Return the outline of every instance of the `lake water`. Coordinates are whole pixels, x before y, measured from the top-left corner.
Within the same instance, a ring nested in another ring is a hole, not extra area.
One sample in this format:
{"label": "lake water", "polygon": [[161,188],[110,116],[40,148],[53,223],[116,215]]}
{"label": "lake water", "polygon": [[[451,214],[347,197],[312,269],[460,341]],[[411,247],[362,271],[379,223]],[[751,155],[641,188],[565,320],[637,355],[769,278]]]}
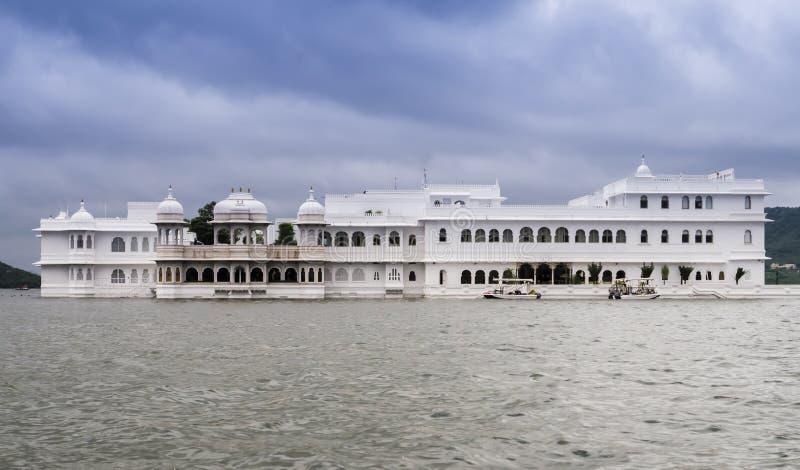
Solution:
{"label": "lake water", "polygon": [[390,301],[187,301],[40,299],[37,292],[0,291],[0,467],[180,468],[253,467],[344,468],[374,467],[487,468],[657,468],[766,468],[800,465],[800,301],[564,301],[522,302],[446,300]]}

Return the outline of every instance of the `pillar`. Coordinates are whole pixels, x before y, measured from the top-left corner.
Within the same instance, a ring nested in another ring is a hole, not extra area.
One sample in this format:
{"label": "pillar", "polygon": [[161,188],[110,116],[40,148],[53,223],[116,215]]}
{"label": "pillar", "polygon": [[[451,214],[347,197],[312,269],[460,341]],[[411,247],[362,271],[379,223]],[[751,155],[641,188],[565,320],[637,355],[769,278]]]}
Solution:
{"label": "pillar", "polygon": [[554,265],[550,267],[551,271],[551,285],[554,285],[554,279],[555,265]]}

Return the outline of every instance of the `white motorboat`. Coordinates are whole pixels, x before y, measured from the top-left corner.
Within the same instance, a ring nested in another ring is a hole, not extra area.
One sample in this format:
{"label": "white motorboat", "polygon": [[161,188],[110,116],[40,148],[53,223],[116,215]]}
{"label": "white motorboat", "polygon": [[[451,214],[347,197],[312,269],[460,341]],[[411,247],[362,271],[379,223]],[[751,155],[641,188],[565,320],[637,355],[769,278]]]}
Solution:
{"label": "white motorboat", "polygon": [[624,280],[618,280],[614,285],[609,288],[608,298],[615,300],[650,300],[658,298],[661,295],[656,292],[655,286],[650,285],[651,279],[626,279]]}
{"label": "white motorboat", "polygon": [[499,281],[498,287],[494,289],[488,290],[482,294],[484,298],[489,299],[516,300],[537,300],[542,298],[541,293],[536,292],[532,287],[533,283],[533,279],[510,279],[506,278]]}

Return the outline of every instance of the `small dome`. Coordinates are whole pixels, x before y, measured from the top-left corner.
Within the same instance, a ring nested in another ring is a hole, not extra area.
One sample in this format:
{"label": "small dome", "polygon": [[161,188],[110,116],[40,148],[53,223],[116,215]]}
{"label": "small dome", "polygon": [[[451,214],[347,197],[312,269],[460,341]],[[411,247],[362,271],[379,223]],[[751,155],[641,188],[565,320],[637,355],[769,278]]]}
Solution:
{"label": "small dome", "polygon": [[324,217],[325,213],[325,207],[317,201],[314,196],[314,192],[313,187],[309,189],[309,195],[307,199],[300,207],[298,211],[298,218],[307,217]]}
{"label": "small dome", "polygon": [[651,177],[653,176],[649,167],[645,164],[645,160],[644,156],[642,156],[641,163],[639,167],[637,168],[636,173],[636,177]]}
{"label": "small dome", "polygon": [[255,199],[249,189],[245,192],[240,189],[238,192],[232,191],[226,199],[217,203],[214,208],[214,217],[215,221],[228,221],[245,220],[259,222],[266,222],[268,212],[266,206],[261,202]]}
{"label": "small dome", "polygon": [[94,218],[85,208],[85,204],[83,200],[81,202],[80,209],[71,216],[70,219],[71,222],[77,222],[81,223],[86,222],[94,222]]}
{"label": "small dome", "polygon": [[168,190],[168,194],[162,202],[158,205],[157,210],[157,215],[179,215],[182,219],[184,212],[184,210],[181,204],[174,197],[172,193],[172,186],[170,185]]}

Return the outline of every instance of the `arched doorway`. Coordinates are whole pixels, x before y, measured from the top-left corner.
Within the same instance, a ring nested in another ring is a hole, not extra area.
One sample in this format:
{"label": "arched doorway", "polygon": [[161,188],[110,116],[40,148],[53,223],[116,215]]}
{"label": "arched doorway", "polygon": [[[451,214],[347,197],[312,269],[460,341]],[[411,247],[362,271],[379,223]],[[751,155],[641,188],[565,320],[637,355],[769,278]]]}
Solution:
{"label": "arched doorway", "polygon": [[230,282],[230,273],[228,269],[223,267],[224,268],[220,268],[217,272],[217,282]]}
{"label": "arched doorway", "polygon": [[602,274],[602,282],[605,283],[611,283],[613,279],[612,272],[609,270],[604,270]]}
{"label": "arched doorway", "polygon": [[554,274],[554,278],[555,284],[570,284],[571,279],[570,278],[570,272],[568,267],[564,263],[560,263],[555,267]]}
{"label": "arched doorway", "polygon": [[190,282],[198,282],[198,273],[196,269],[192,267],[191,267],[187,269],[185,282],[189,283]]}
{"label": "arched doorway", "polygon": [[271,282],[280,282],[281,278],[281,274],[279,269],[275,267],[274,267],[269,270],[268,275],[268,281]]}
{"label": "arched doorway", "polygon": [[286,269],[285,274],[285,281],[288,282],[292,282],[296,283],[298,279],[297,275],[297,271],[293,268],[292,269],[291,267]]}
{"label": "arched doorway", "polygon": [[237,283],[242,283],[246,282],[246,272],[244,268],[240,266],[236,266],[234,270],[234,282]]}
{"label": "arched doorway", "polygon": [[254,267],[251,271],[250,276],[250,282],[263,282],[264,278],[263,275],[263,271],[262,269],[258,267]]}
{"label": "arched doorway", "polygon": [[538,266],[536,270],[536,276],[537,284],[551,284],[552,280],[552,273],[550,265],[545,263]]}
{"label": "arched doorway", "polygon": [[205,268],[202,272],[202,282],[214,282],[214,277],[213,270],[210,268]]}
{"label": "arched doorway", "polygon": [[518,277],[521,279],[528,279],[532,280],[534,277],[534,270],[532,266],[528,263],[522,263],[518,270]]}

